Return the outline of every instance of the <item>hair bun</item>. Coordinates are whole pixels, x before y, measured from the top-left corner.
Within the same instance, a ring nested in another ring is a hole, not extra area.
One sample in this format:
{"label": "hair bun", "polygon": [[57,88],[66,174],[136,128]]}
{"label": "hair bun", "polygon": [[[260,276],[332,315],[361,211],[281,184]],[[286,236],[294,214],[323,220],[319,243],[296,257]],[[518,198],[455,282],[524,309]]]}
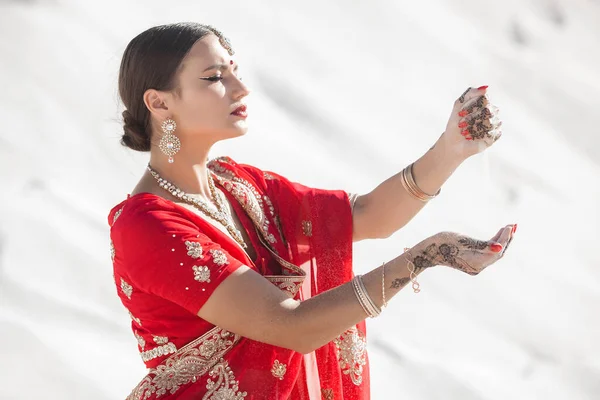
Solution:
{"label": "hair bun", "polygon": [[121,139],[121,144],[134,150],[145,152],[150,151],[150,141],[149,136],[146,132],[144,125],[134,118],[133,114],[128,110],[124,110],[122,114],[124,126],[123,127],[124,133]]}

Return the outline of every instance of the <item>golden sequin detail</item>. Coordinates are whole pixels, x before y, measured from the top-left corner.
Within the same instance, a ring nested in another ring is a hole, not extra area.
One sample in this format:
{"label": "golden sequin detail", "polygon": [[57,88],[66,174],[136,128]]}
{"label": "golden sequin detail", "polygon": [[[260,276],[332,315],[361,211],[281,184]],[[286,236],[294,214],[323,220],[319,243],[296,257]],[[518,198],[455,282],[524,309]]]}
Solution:
{"label": "golden sequin detail", "polygon": [[123,206],[122,208],[118,210],[115,214],[113,218],[113,225],[121,214],[123,210]]}
{"label": "golden sequin detail", "polygon": [[120,286],[122,291],[128,299],[131,299],[132,291],[133,291],[133,287],[129,284],[122,278],[120,280]]}
{"label": "golden sequin detail", "polygon": [[177,350],[176,346],[170,342],[169,343],[157,347],[147,351],[140,353],[142,360],[146,362],[159,357],[170,354],[175,353]]}
{"label": "golden sequin detail", "polygon": [[218,249],[212,249],[208,252],[212,255],[213,261],[216,265],[221,266],[228,265],[229,263],[226,254],[222,251]]}
{"label": "golden sequin detail", "polygon": [[134,335],[138,342],[139,346],[143,349],[145,348],[146,343],[144,339],[141,335],[139,335],[137,331],[134,331]]}
{"label": "golden sequin detail", "polygon": [[153,336],[153,339],[156,344],[161,345],[167,344],[169,341],[168,337],[160,336]]}
{"label": "golden sequin detail", "polygon": [[333,389],[329,388],[325,388],[327,389],[322,389],[322,392],[323,400],[334,400],[334,394]]}
{"label": "golden sequin detail", "polygon": [[311,237],[312,235],[312,223],[311,221],[303,220],[302,222],[302,226],[303,234],[308,237]]}
{"label": "golden sequin detail", "polygon": [[363,366],[366,365],[366,339],[363,333],[355,327],[352,327],[341,335],[334,339],[337,351],[339,365],[343,373],[350,376],[353,383],[357,386],[362,383],[362,378]]}
{"label": "golden sequin detail", "polygon": [[113,243],[111,239],[110,242],[110,247],[111,261],[115,262],[114,261],[115,255],[115,248]]}
{"label": "golden sequin detail", "polygon": [[206,266],[193,266],[194,275],[194,279],[200,282],[210,282],[210,271],[208,267]]}
{"label": "golden sequin detail", "polygon": [[137,318],[131,313],[132,312],[128,310],[128,312],[130,316],[130,318],[140,326],[142,326],[142,324],[139,318]]}
{"label": "golden sequin detail", "polygon": [[235,379],[235,375],[229,366],[227,361],[223,360],[215,365],[209,373],[210,378],[208,379],[206,387],[209,391],[201,398],[204,400],[242,400],[247,396],[247,392],[239,392],[239,382]]}
{"label": "golden sequin detail", "polygon": [[280,380],[283,380],[287,369],[286,364],[282,363],[281,363],[277,360],[275,360],[273,366],[271,370],[272,375],[276,378]]}
{"label": "golden sequin detail", "polygon": [[[126,400],[142,400],[147,399],[153,395],[158,398],[168,393],[175,394],[182,386],[192,382],[197,382],[199,378],[212,371],[211,377],[217,376],[220,371],[226,372],[228,367],[222,357],[242,338],[219,327],[215,327],[204,335],[185,346],[169,357],[158,366],[150,369],[146,377],[136,386]],[[223,385],[218,386],[211,393],[212,399],[237,399],[236,397],[219,397],[215,394]],[[228,375],[228,386],[233,383],[232,375]],[[218,372],[218,365],[224,367]],[[228,394],[224,389],[221,394]],[[238,393],[230,392],[234,396]],[[233,386],[228,387],[233,390]]]}
{"label": "golden sequin detail", "polygon": [[197,242],[188,241],[184,241],[187,249],[187,255],[195,259],[200,258],[201,258],[203,254],[203,250],[201,244]]}

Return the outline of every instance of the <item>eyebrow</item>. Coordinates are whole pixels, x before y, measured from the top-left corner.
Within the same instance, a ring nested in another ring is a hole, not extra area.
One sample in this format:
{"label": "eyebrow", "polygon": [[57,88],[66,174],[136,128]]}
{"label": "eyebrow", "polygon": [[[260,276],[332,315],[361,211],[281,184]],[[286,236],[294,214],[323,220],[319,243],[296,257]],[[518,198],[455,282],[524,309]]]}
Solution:
{"label": "eyebrow", "polygon": [[[226,70],[227,69],[229,65],[225,64],[214,64],[205,69],[203,72],[205,72],[212,69]],[[234,68],[234,70],[237,70],[238,68],[238,64],[236,64]]]}

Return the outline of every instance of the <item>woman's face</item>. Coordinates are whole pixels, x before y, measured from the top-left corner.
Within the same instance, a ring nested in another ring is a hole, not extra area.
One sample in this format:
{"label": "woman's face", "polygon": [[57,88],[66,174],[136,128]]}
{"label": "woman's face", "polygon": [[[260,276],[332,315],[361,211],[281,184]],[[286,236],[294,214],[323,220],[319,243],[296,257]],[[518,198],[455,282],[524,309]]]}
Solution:
{"label": "woman's face", "polygon": [[220,43],[218,37],[212,33],[197,41],[182,62],[177,77],[177,95],[172,96],[170,100],[169,112],[177,124],[176,136],[179,134],[189,139],[197,135],[210,136],[216,141],[241,136],[247,132],[247,123],[245,118],[230,114],[241,104],[245,104],[245,97],[251,92],[239,78],[237,72],[237,64]]}

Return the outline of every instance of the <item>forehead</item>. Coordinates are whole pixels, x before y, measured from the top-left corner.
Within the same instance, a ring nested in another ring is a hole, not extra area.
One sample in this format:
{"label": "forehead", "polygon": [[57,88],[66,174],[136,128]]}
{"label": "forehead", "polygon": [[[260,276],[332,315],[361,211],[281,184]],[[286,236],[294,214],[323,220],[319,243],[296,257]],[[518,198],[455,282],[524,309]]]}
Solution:
{"label": "forehead", "polygon": [[231,57],[225,48],[221,45],[217,36],[213,34],[208,34],[193,45],[183,61],[183,64],[192,64],[196,67],[204,67],[205,68],[216,63],[221,62],[228,64]]}

